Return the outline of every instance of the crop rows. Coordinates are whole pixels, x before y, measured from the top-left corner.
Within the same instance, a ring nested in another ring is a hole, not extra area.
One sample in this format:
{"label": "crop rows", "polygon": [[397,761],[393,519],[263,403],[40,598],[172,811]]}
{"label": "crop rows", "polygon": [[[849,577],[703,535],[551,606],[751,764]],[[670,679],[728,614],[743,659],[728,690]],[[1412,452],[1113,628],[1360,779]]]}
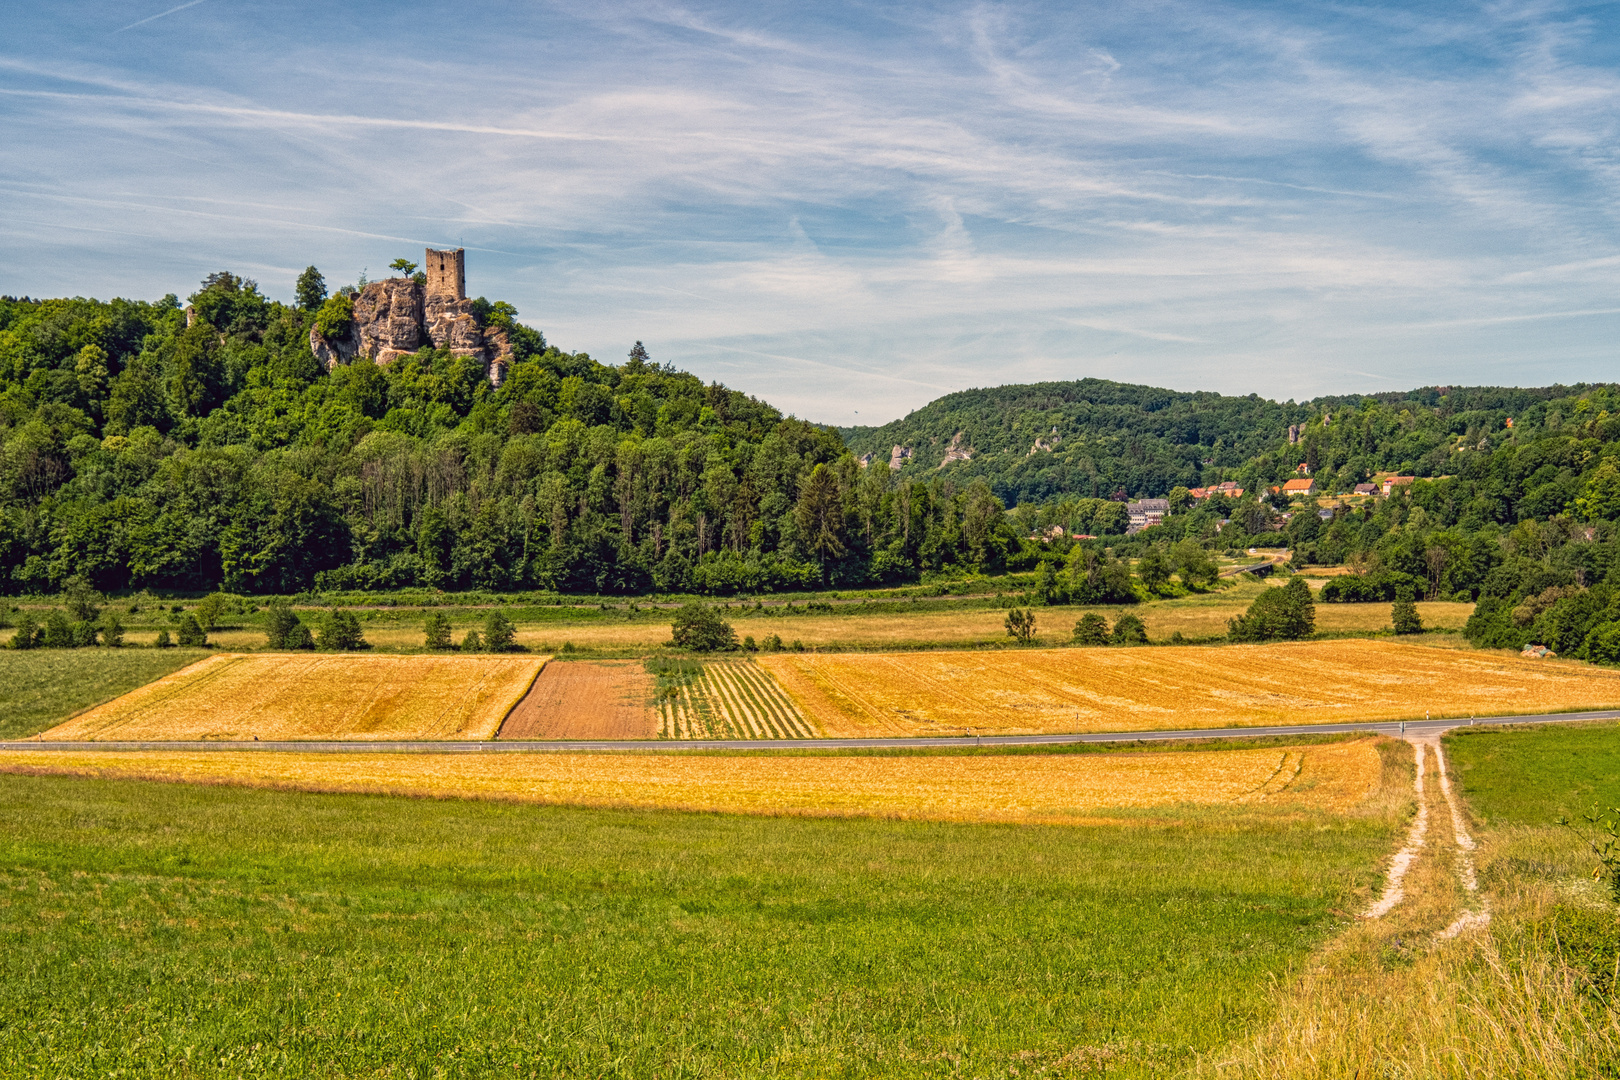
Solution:
{"label": "crop rows", "polygon": [[809,738],[817,735],[813,726],[771,677],[750,661],[707,663],[700,676],[658,703],[660,737],[678,739],[704,738],[749,739]]}

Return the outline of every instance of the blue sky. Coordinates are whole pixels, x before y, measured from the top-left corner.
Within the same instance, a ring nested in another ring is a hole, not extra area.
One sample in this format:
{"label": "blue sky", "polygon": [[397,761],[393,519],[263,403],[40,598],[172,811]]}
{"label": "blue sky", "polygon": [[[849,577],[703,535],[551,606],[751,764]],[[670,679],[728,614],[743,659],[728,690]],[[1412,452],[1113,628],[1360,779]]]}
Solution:
{"label": "blue sky", "polygon": [[1283,398],[1445,383],[1526,385],[1620,378],[1620,14],[1614,4],[894,4],[246,3],[235,1],[26,4],[9,0],[0,66],[0,293],[183,296],[213,269],[241,271],[282,300],[310,262],[335,286],[432,246],[466,246],[469,292],[509,300],[555,344],[617,363],[640,338],[653,355],[824,423],[884,422],[955,388],[1088,376]]}

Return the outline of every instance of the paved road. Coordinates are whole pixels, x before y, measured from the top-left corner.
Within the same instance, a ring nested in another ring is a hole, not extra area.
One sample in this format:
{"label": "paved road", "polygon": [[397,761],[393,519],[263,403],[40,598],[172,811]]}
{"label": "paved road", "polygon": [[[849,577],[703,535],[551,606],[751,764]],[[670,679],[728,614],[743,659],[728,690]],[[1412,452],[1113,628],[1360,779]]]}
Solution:
{"label": "paved road", "polygon": [[1012,746],[1028,746],[1331,734],[1369,732],[1389,735],[1430,736],[1461,726],[1562,723],[1620,718],[1620,711],[1590,711],[1586,712],[1506,716],[1425,721],[1361,723],[1036,735],[944,737],[748,740],[454,741],[300,741],[244,742],[209,741],[51,742],[32,740],[0,742],[0,750],[47,751],[77,750],[120,751],[174,750],[351,753],[491,753],[579,751],[792,750],[896,748],[913,749]]}

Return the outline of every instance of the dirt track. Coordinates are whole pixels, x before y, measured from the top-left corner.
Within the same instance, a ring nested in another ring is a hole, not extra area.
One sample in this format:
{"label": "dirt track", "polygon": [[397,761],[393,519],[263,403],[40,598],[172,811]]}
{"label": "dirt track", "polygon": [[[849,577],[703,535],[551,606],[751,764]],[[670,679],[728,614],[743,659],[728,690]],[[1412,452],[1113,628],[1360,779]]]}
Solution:
{"label": "dirt track", "polygon": [[631,739],[656,737],[657,717],[649,706],[655,682],[639,661],[550,662],[536,679],[531,689],[509,715],[499,732],[499,739]]}

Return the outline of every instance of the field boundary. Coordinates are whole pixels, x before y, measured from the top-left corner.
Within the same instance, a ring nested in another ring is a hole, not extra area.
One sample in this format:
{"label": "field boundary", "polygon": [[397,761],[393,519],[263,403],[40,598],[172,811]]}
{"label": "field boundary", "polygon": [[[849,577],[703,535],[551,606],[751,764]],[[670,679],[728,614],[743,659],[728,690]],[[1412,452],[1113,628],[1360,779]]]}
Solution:
{"label": "field boundary", "polygon": [[1458,727],[1532,725],[1620,720],[1620,709],[1576,712],[1528,714],[1418,721],[1386,721],[1298,725],[1103,732],[1035,735],[866,738],[651,740],[573,740],[533,741],[455,740],[291,740],[248,742],[218,741],[45,741],[39,738],[0,742],[0,750],[108,750],[112,751],[183,750],[348,753],[431,753],[454,754],[599,751],[652,751],[668,753],[708,750],[791,750],[983,748],[1103,743],[1141,743],[1368,733],[1410,738],[1442,734]]}

